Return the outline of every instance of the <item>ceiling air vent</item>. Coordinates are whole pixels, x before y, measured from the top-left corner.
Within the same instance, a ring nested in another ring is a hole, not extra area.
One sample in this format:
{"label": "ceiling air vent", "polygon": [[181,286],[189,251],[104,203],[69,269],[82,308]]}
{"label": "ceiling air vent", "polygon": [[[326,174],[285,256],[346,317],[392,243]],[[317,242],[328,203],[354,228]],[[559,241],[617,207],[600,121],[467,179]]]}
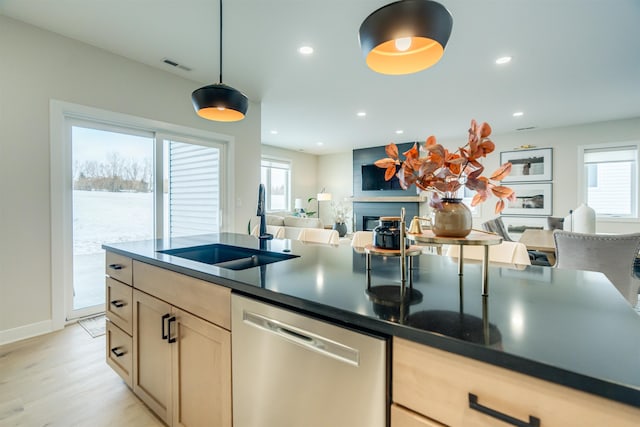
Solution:
{"label": "ceiling air vent", "polygon": [[516,131],[520,131],[531,130],[537,128],[534,126],[531,126],[527,127],[517,128]]}
{"label": "ceiling air vent", "polygon": [[191,68],[187,67],[176,62],[168,58],[164,58],[163,61],[164,63],[180,69],[186,71],[191,71]]}

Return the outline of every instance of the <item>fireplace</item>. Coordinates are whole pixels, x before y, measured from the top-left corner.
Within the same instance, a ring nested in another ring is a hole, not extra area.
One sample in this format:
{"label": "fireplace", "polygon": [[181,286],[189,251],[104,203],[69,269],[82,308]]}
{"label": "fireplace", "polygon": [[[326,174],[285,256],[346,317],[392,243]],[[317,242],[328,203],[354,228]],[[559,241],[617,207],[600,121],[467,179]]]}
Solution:
{"label": "fireplace", "polygon": [[372,231],[379,223],[379,216],[363,216],[362,220],[363,228],[364,231]]}
{"label": "fireplace", "polygon": [[355,231],[372,231],[378,224],[379,217],[391,216],[400,217],[401,213],[401,208],[405,207],[405,219],[408,224],[413,217],[419,215],[419,202],[354,202],[353,206],[354,214],[356,222],[355,227]]}

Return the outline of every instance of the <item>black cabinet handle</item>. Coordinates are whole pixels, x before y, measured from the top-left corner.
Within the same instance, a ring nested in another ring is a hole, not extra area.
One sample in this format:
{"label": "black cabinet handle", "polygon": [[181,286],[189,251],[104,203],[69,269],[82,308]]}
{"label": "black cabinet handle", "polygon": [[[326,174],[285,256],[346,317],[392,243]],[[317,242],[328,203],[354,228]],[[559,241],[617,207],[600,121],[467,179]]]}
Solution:
{"label": "black cabinet handle", "polygon": [[162,324],[161,329],[162,327],[162,338],[163,340],[167,340],[168,339],[168,335],[165,328],[165,320],[169,318],[170,316],[170,314],[168,313],[164,315],[163,315],[161,319]]}
{"label": "black cabinet handle", "polygon": [[111,349],[111,351],[116,357],[120,357],[126,354],[126,352],[120,351],[120,347],[115,347]]}
{"label": "black cabinet handle", "polygon": [[168,327],[168,340],[167,338],[168,343],[175,343],[177,339],[172,337],[171,328],[171,323],[173,323],[176,321],[176,317],[174,316],[170,318],[167,323]]}
{"label": "black cabinet handle", "polygon": [[111,269],[116,270],[120,270],[124,268],[123,265],[119,264],[110,264],[108,267]]}
{"label": "black cabinet handle", "polygon": [[525,422],[515,418],[503,413],[482,405],[478,403],[478,398],[476,394],[468,393],[469,406],[470,408],[492,417],[500,420],[506,423],[519,427],[540,427],[540,419],[536,417],[529,415],[529,421]]}
{"label": "black cabinet handle", "polygon": [[125,306],[124,302],[123,302],[119,300],[113,300],[115,301],[111,301],[111,304],[115,306],[116,308],[120,308]]}

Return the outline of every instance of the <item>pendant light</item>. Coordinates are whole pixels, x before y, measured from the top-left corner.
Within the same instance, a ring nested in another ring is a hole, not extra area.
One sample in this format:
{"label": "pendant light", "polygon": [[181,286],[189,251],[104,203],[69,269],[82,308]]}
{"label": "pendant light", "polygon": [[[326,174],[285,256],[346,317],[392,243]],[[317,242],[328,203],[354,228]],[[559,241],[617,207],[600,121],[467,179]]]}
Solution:
{"label": "pendant light", "polygon": [[244,118],[248,108],[248,99],[243,93],[229,86],[222,83],[222,0],[220,0],[219,12],[220,28],[220,66],[219,83],[202,87],[196,90],[192,94],[192,101],[197,114],[201,117],[210,120],[224,122],[230,122],[242,120]]}
{"label": "pendant light", "polygon": [[434,1],[428,0],[401,0],[387,5],[375,11],[366,18],[360,26],[359,33],[360,44],[368,66],[374,71],[382,74],[397,75],[414,73],[430,67],[439,61],[443,54],[447,42],[450,36],[453,22],[452,16],[444,6]]}

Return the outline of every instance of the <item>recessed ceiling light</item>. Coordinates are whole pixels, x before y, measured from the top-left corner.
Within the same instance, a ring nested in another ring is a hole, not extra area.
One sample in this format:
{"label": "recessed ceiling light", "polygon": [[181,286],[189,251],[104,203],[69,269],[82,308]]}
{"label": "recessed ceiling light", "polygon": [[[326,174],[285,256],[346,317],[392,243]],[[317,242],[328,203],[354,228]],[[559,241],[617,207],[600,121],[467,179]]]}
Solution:
{"label": "recessed ceiling light", "polygon": [[396,130],[395,133],[398,134],[402,134],[405,132],[402,130]]}
{"label": "recessed ceiling light", "polygon": [[272,130],[269,132],[273,135],[277,135],[278,133],[278,131],[276,130]]}
{"label": "recessed ceiling light", "polygon": [[504,57],[499,57],[495,62],[496,64],[501,65],[509,63],[512,59],[512,57],[510,56],[502,56]]}
{"label": "recessed ceiling light", "polygon": [[357,113],[357,116],[360,117],[364,117],[366,116],[366,112],[362,111],[361,111]]}
{"label": "recessed ceiling light", "polygon": [[318,146],[323,146],[324,145],[322,141],[321,143],[320,141],[315,144]]}
{"label": "recessed ceiling light", "polygon": [[299,53],[305,55],[309,55],[313,53],[314,51],[314,49],[310,46],[303,46],[298,49]]}
{"label": "recessed ceiling light", "polygon": [[523,112],[514,112],[513,115],[513,117],[519,117],[523,116]]}

